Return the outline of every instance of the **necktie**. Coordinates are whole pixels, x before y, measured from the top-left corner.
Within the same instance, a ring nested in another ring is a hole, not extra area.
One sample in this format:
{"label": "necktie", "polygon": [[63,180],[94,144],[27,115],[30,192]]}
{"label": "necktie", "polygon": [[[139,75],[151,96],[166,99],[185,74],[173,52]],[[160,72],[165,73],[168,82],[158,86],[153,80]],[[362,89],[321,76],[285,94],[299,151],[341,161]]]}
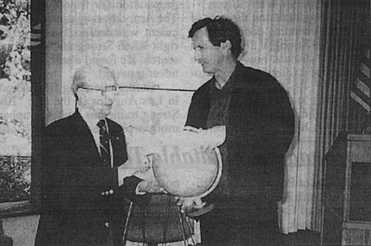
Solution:
{"label": "necktie", "polygon": [[103,163],[104,166],[111,167],[111,160],[110,153],[109,138],[108,133],[105,122],[104,120],[100,120],[97,124],[97,125],[99,128],[99,137],[100,143],[99,143],[101,159]]}

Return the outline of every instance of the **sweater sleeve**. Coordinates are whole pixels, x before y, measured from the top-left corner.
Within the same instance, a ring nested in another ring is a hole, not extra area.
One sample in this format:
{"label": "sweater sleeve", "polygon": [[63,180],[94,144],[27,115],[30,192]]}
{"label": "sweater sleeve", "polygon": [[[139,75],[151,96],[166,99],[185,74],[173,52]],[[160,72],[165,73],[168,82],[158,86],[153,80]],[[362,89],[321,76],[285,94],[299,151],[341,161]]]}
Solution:
{"label": "sweater sleeve", "polygon": [[227,132],[228,152],[230,163],[234,168],[230,171],[231,179],[232,189],[237,197],[248,199],[252,197],[268,200],[281,200],[283,190],[284,168],[284,157],[291,143],[294,133],[294,112],[292,108],[286,91],[281,87],[276,85],[275,81],[270,81],[273,83],[266,83],[273,86],[264,86],[238,91],[236,95],[237,100],[234,103],[231,115],[231,124],[227,126]]}

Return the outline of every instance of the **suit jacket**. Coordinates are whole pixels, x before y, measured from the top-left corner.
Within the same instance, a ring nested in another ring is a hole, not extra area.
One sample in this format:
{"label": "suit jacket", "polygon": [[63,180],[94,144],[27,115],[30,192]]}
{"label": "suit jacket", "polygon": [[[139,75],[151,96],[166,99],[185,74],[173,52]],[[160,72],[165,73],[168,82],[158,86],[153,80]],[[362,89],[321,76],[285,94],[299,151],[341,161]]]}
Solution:
{"label": "suit jacket", "polygon": [[[259,204],[269,203],[280,200],[282,196],[284,173],[284,158],[292,139],[294,132],[294,113],[289,101],[287,93],[277,80],[268,73],[245,66],[238,62],[234,72],[234,78],[231,85],[231,95],[226,126],[226,141],[228,173],[227,182],[230,194],[224,195],[211,193],[207,199],[215,202],[220,207],[246,209],[251,210],[253,214],[257,212],[253,209]],[[193,94],[187,117],[186,125],[205,129],[210,106],[209,89],[214,80],[210,79]]]}
{"label": "suit jacket", "polygon": [[[145,199],[135,195],[135,187],[142,180],[134,176],[125,178],[124,185],[118,187],[117,167],[127,160],[125,136],[122,127],[114,121],[107,119],[113,151],[113,168],[103,166],[94,138],[88,126],[77,110],[73,115],[67,117],[54,122],[47,127],[43,146],[42,181],[42,209],[35,244],[37,246],[61,246],[104,245],[110,232],[115,245],[120,245],[122,238],[122,227],[125,215],[125,199]],[[113,190],[113,194],[107,195],[102,195],[103,191]]]}

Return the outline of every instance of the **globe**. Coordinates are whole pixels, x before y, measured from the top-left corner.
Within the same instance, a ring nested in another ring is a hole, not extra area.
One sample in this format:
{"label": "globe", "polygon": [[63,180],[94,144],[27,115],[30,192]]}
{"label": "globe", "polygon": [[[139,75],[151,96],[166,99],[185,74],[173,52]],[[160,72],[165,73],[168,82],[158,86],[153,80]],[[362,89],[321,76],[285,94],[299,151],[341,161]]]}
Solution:
{"label": "globe", "polygon": [[204,151],[199,148],[200,147],[172,145],[167,145],[155,155],[152,161],[152,166],[154,175],[159,185],[165,189],[170,194],[181,197],[204,197],[215,188],[219,181],[221,173],[221,159],[219,150],[217,148],[210,150]]}

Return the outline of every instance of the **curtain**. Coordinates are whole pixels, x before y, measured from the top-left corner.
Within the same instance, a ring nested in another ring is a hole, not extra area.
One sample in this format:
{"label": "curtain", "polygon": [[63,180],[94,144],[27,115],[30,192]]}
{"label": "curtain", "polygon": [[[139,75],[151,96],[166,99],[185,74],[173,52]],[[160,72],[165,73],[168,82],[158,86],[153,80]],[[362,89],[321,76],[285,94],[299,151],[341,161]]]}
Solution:
{"label": "curtain", "polygon": [[323,14],[320,77],[319,101],[316,152],[316,161],[318,165],[314,176],[318,177],[314,186],[319,187],[316,191],[313,209],[313,227],[317,228],[321,228],[322,218],[321,205],[321,189],[324,175],[325,165],[325,155],[340,132],[345,131],[360,132],[360,124],[363,113],[358,104],[351,100],[351,93],[352,85],[358,76],[362,36],[364,29],[369,28],[369,24],[366,20],[368,15],[369,7],[368,1],[332,0],[323,1]]}
{"label": "curtain", "polygon": [[[118,75],[120,84],[134,89],[127,90],[117,106],[121,110],[125,110],[128,97],[136,98],[143,94],[148,94],[155,101],[167,94],[178,94],[179,101],[175,110],[179,111],[178,123],[182,124],[188,108],[191,92],[204,82],[207,78],[193,59],[193,53],[187,33],[193,21],[206,16],[224,15],[234,20],[240,26],[244,36],[245,50],[241,60],[244,64],[270,72],[287,90],[296,113],[296,135],[287,157],[286,168],[285,197],[280,206],[281,230],[286,233],[302,229],[317,229],[314,222],[318,215],[317,202],[320,195],[318,188],[320,184],[319,160],[316,143],[322,142],[317,139],[320,135],[316,117],[322,113],[318,98],[321,86],[320,67],[320,31],[322,12],[321,0],[263,0],[181,0],[177,1],[159,0],[138,1],[134,0],[110,0],[104,1],[64,0],[62,5],[62,93],[63,115],[73,112],[74,100],[69,88],[73,72],[80,64],[92,60],[107,64],[113,68]],[[144,117],[135,117],[134,121],[149,121]],[[125,124],[125,115],[118,122]],[[143,110],[143,102],[137,112]]]}

